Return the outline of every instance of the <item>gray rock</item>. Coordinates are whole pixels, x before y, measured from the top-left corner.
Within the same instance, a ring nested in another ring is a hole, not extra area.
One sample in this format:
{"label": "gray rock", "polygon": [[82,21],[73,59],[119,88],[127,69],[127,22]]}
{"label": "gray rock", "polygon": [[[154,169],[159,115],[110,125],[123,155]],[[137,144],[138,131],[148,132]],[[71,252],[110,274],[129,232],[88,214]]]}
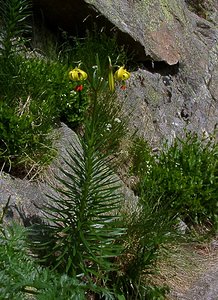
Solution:
{"label": "gray rock", "polygon": [[46,196],[44,195],[43,186],[35,182],[30,182],[27,180],[23,180],[16,178],[14,178],[9,175],[5,173],[0,173],[0,205],[2,210],[10,197],[9,206],[6,212],[4,220],[6,223],[10,223],[13,221],[18,222],[28,227],[34,220],[41,216],[41,211],[34,205],[40,206],[44,204],[46,200]]}
{"label": "gray rock", "polygon": [[217,266],[211,270],[206,274],[203,275],[201,279],[197,281],[189,291],[184,295],[178,295],[173,299],[182,300],[217,300],[218,298],[218,266]]}
{"label": "gray rock", "polygon": [[[132,74],[128,87],[125,93],[119,92],[119,96],[124,104],[124,107],[130,117],[130,123],[129,128],[133,131],[137,131],[138,135],[149,141],[154,146],[167,138],[170,142],[178,135],[184,135],[184,129],[199,133],[199,135],[213,133],[218,123],[218,102],[215,93],[217,93],[217,85],[213,83],[213,91],[211,86],[211,90],[204,85],[200,86],[198,90],[194,91],[191,86],[185,85],[178,77],[172,76],[168,76],[169,83],[166,87],[164,81],[166,77],[159,74],[153,74],[145,70],[140,69]],[[215,81],[215,76],[213,80]]]}

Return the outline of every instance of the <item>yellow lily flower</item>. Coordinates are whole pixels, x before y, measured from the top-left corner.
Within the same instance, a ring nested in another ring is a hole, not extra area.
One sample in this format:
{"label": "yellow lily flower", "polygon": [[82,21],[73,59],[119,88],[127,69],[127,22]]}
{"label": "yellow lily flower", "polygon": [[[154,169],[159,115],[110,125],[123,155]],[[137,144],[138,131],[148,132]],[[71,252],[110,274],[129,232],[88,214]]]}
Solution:
{"label": "yellow lily flower", "polygon": [[86,80],[88,76],[86,72],[78,68],[75,68],[69,72],[69,76],[70,80],[75,81],[81,81]]}
{"label": "yellow lily flower", "polygon": [[122,81],[124,81],[130,78],[130,74],[124,67],[123,65],[122,67],[121,67],[115,72],[114,76],[115,80]]}

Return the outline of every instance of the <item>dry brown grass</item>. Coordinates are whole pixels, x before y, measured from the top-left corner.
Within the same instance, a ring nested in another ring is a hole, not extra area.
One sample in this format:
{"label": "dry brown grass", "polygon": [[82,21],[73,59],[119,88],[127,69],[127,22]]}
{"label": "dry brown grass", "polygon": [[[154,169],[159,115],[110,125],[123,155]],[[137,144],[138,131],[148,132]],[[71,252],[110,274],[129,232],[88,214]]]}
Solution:
{"label": "dry brown grass", "polygon": [[171,300],[179,299],[174,296],[177,295],[182,295],[191,288],[195,281],[199,279],[204,274],[210,271],[214,266],[218,264],[218,247],[214,247],[209,243],[203,242],[205,243],[192,243],[184,244],[177,246],[172,246],[164,252],[162,257],[158,264],[160,272],[159,273],[154,280],[156,284],[161,285],[166,284],[170,289],[170,293],[166,299]]}

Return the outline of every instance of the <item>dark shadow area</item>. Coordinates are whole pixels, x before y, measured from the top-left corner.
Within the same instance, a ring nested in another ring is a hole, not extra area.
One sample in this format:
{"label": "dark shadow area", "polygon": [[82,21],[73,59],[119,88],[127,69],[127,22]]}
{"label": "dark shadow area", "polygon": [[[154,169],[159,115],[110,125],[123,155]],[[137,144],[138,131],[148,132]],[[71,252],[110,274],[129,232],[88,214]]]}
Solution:
{"label": "dark shadow area", "polygon": [[177,64],[171,65],[170,65],[163,61],[153,61],[150,57],[150,61],[149,59],[142,63],[143,68],[152,73],[157,73],[163,76],[171,75],[173,76],[177,74],[178,74],[179,70],[179,61]]}
{"label": "dark shadow area", "polygon": [[128,34],[120,30],[112,23],[92,6],[81,0],[65,0],[63,5],[62,1],[52,0],[47,1],[43,0],[33,0],[34,18],[35,25],[40,24],[52,32],[56,37],[59,43],[63,43],[63,33],[66,32],[68,36],[79,38],[83,38],[87,36],[87,32],[97,31],[100,32],[104,32],[109,38],[115,36],[119,46],[124,48],[130,58],[128,63],[128,67],[132,72],[140,68],[144,69],[152,73],[157,73],[163,76],[168,75],[176,75],[179,71],[179,63],[173,65],[169,65],[163,61],[156,61],[146,54],[144,48],[140,43],[136,41]]}
{"label": "dark shadow area", "polygon": [[[128,69],[132,72],[138,70],[139,68],[150,72],[151,73],[156,74],[156,73],[161,75],[162,76],[174,76],[178,74],[180,69],[180,65],[179,62],[173,65],[170,65],[164,61],[157,61],[153,60],[150,56],[146,56],[146,58],[144,61],[140,61],[134,60],[129,62]],[[169,85],[166,81],[165,83],[164,81],[165,85]]]}
{"label": "dark shadow area", "polygon": [[73,1],[69,0],[65,0],[64,5],[61,1],[49,0],[51,1],[39,0],[33,0],[34,22],[34,26],[44,27],[55,35],[60,43],[63,42],[63,32],[67,32],[67,35],[77,38],[83,38],[87,36],[87,31],[91,32],[97,29],[100,32],[104,32],[109,38],[116,36],[118,45],[124,46],[127,53],[134,57],[135,61],[143,61],[147,58],[143,46],[129,35],[120,30],[104,16],[97,11],[93,6],[89,5],[82,0]]}

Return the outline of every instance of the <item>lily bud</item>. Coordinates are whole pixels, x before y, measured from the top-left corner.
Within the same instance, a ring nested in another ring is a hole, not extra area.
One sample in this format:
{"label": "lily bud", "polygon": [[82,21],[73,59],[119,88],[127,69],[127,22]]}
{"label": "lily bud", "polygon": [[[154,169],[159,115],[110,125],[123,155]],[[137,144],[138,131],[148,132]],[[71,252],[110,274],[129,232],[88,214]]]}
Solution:
{"label": "lily bud", "polygon": [[81,81],[86,80],[88,76],[86,72],[78,68],[75,68],[69,72],[69,76],[70,80],[75,81]]}
{"label": "lily bud", "polygon": [[109,67],[108,80],[109,88],[111,92],[114,92],[115,89],[114,84],[113,67],[112,66],[110,57],[108,57],[109,63]]}
{"label": "lily bud", "polygon": [[130,78],[130,74],[125,68],[124,70],[124,66],[120,67],[115,73],[114,76],[115,80],[122,81],[124,81]]}

